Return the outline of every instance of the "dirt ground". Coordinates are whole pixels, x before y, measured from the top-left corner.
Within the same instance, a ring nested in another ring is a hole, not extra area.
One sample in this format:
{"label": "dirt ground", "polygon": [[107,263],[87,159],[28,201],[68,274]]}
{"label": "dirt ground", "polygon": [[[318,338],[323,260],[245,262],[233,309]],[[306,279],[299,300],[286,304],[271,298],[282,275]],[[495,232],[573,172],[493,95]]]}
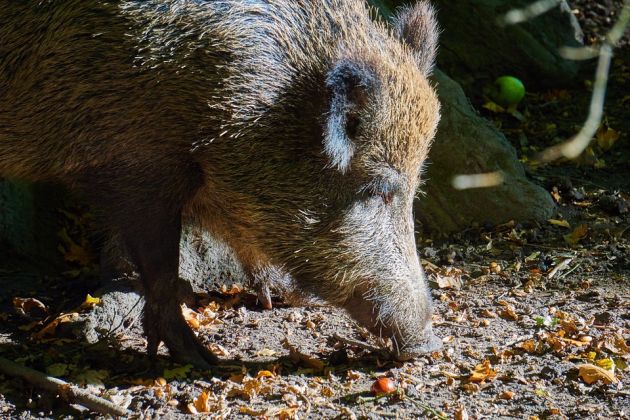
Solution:
{"label": "dirt ground", "polygon": [[[191,325],[222,360],[210,373],[172,364],[165,356],[155,366],[148,361],[144,349],[145,342],[133,320],[122,328],[114,328],[109,341],[91,344],[82,340],[71,315],[88,311],[99,302],[84,298],[96,285],[79,277],[25,272],[19,260],[8,261],[0,267],[0,356],[84,387],[142,418],[182,418],[196,413],[214,418],[500,418],[630,418],[630,87],[630,48],[625,45],[614,58],[605,121],[593,146],[578,161],[539,165],[531,159],[538,151],[575,133],[585,118],[590,96],[589,83],[571,90],[529,92],[519,109],[523,118],[482,110],[507,134],[533,179],[546,187],[558,204],[559,214],[546,224],[525,226],[510,222],[500,226],[482,226],[445,238],[419,238],[419,250],[435,302],[434,326],[445,346],[442,350],[407,363],[389,361],[374,341],[341,311],[326,306],[292,307],[278,300],[273,310],[260,310],[252,294],[236,285],[199,297],[199,305],[185,312]],[[69,405],[54,393],[43,392],[22,380],[0,374],[0,418],[96,418],[100,416],[77,405]],[[594,40],[605,22],[588,2],[578,2],[588,35]],[[377,379],[392,386],[393,392],[381,395],[371,392]]]}

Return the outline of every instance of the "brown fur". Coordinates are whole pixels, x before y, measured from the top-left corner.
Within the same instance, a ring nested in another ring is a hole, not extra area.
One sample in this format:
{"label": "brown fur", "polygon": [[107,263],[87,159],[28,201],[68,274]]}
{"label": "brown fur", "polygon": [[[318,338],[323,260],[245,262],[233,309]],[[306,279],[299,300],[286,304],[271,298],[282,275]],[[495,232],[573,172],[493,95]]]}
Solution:
{"label": "brown fur", "polygon": [[400,15],[397,34],[370,19],[362,0],[201,1],[165,0],[138,1],[66,0],[20,3],[0,0],[0,153],[0,175],[33,180],[56,180],[77,190],[102,211],[104,223],[121,234],[146,288],[145,328],[152,354],[163,340],[175,358],[203,365],[215,359],[199,346],[183,320],[173,291],[177,286],[177,249],[182,221],[198,224],[229,243],[252,275],[261,267],[276,266],[290,274],[300,289],[346,308],[354,317],[375,332],[394,338],[402,353],[425,347],[430,337],[431,304],[416,253],[411,210],[420,175],[439,117],[439,103],[427,79],[435,51],[436,31],[432,10],[425,3]]}

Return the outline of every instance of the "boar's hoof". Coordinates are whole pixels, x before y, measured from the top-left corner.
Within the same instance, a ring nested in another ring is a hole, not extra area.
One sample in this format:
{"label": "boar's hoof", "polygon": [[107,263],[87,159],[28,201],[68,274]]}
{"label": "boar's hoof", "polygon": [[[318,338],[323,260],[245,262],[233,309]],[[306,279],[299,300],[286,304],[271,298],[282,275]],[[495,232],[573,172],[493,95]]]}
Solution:
{"label": "boar's hoof", "polygon": [[425,339],[419,343],[404,348],[396,355],[396,359],[400,361],[407,361],[415,358],[422,355],[425,355],[432,352],[440,350],[443,347],[441,339],[435,335],[431,332],[425,335]]}
{"label": "boar's hoof", "polygon": [[265,284],[257,284],[256,287],[257,298],[259,303],[263,309],[269,310],[273,308],[272,300],[271,295],[270,288]]}
{"label": "boar's hoof", "polygon": [[191,364],[200,369],[208,370],[218,362],[218,358],[207,349],[197,338],[184,319],[179,305],[175,303],[169,303],[159,307],[147,304],[145,307],[144,322],[145,333],[147,337],[147,350],[150,357],[156,357],[160,342],[164,342],[168,349],[172,359],[181,364]]}

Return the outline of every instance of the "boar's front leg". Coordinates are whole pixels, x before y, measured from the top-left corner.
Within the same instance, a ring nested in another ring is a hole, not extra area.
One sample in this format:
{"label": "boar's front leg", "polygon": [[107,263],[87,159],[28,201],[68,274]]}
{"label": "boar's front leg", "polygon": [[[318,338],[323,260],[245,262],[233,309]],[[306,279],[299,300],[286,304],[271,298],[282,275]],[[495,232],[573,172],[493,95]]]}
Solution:
{"label": "boar's front leg", "polygon": [[157,208],[154,206],[145,214],[144,221],[137,221],[123,230],[127,247],[139,271],[144,288],[145,302],[143,325],[147,339],[149,356],[156,356],[160,342],[164,342],[168,348],[172,358],[180,363],[191,363],[200,368],[208,368],[218,360],[199,342],[183,317],[180,304],[186,297],[186,289],[178,277],[179,257],[179,247],[181,231],[181,212]]}
{"label": "boar's front leg", "polygon": [[[164,342],[174,360],[180,363],[190,363],[205,369],[216,363],[217,358],[200,343],[184,319],[180,304],[190,296],[190,291],[178,277],[182,206],[195,193],[201,181],[195,168],[180,161],[146,163],[141,173],[134,171],[118,171],[112,181],[111,169],[97,173],[86,174],[83,191],[95,206],[104,211],[104,219],[114,232],[118,232],[131,261],[139,273],[144,290],[145,302],[143,321],[150,356],[156,356],[160,342]],[[134,168],[132,163],[125,168]]]}

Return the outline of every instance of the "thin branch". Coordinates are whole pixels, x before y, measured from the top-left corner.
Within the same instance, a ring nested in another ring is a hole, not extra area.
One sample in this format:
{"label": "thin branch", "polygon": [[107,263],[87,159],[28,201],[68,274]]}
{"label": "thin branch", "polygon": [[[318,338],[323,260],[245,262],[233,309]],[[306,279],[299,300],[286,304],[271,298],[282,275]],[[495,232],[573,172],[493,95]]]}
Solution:
{"label": "thin branch", "polygon": [[514,9],[507,13],[499,19],[499,24],[506,25],[511,25],[528,21],[547,12],[560,4],[561,0],[539,0],[522,9]]}
{"label": "thin branch", "polygon": [[35,386],[59,395],[65,400],[71,403],[77,403],[91,410],[105,415],[120,416],[126,416],[130,414],[128,410],[78,387],[59,379],[44,374],[35,370],[25,367],[5,358],[0,357],[0,372],[7,375],[12,376],[19,377]]}
{"label": "thin branch", "polygon": [[[625,0],[619,16],[613,27],[607,34],[604,42],[599,49],[599,55],[589,112],[588,116],[582,128],[574,138],[559,145],[550,147],[541,153],[540,161],[547,162],[563,157],[573,159],[579,156],[589,145],[600,126],[604,112],[604,105],[613,50],[620,40],[630,22],[630,0]],[[585,57],[592,53],[592,48],[584,48],[583,53]],[[565,48],[564,52],[571,54],[576,52]]]}
{"label": "thin branch", "polygon": [[452,183],[453,187],[458,190],[463,190],[477,188],[486,188],[500,185],[504,180],[504,174],[500,171],[495,171],[495,172],[467,175],[458,175],[453,178]]}
{"label": "thin branch", "polygon": [[604,105],[613,48],[610,44],[605,43],[600,47],[598,63],[588,117],[579,133],[572,139],[559,145],[550,147],[541,153],[541,160],[545,162],[553,161],[562,157],[573,159],[579,156],[588,146],[598,130],[601,123],[604,111]]}

